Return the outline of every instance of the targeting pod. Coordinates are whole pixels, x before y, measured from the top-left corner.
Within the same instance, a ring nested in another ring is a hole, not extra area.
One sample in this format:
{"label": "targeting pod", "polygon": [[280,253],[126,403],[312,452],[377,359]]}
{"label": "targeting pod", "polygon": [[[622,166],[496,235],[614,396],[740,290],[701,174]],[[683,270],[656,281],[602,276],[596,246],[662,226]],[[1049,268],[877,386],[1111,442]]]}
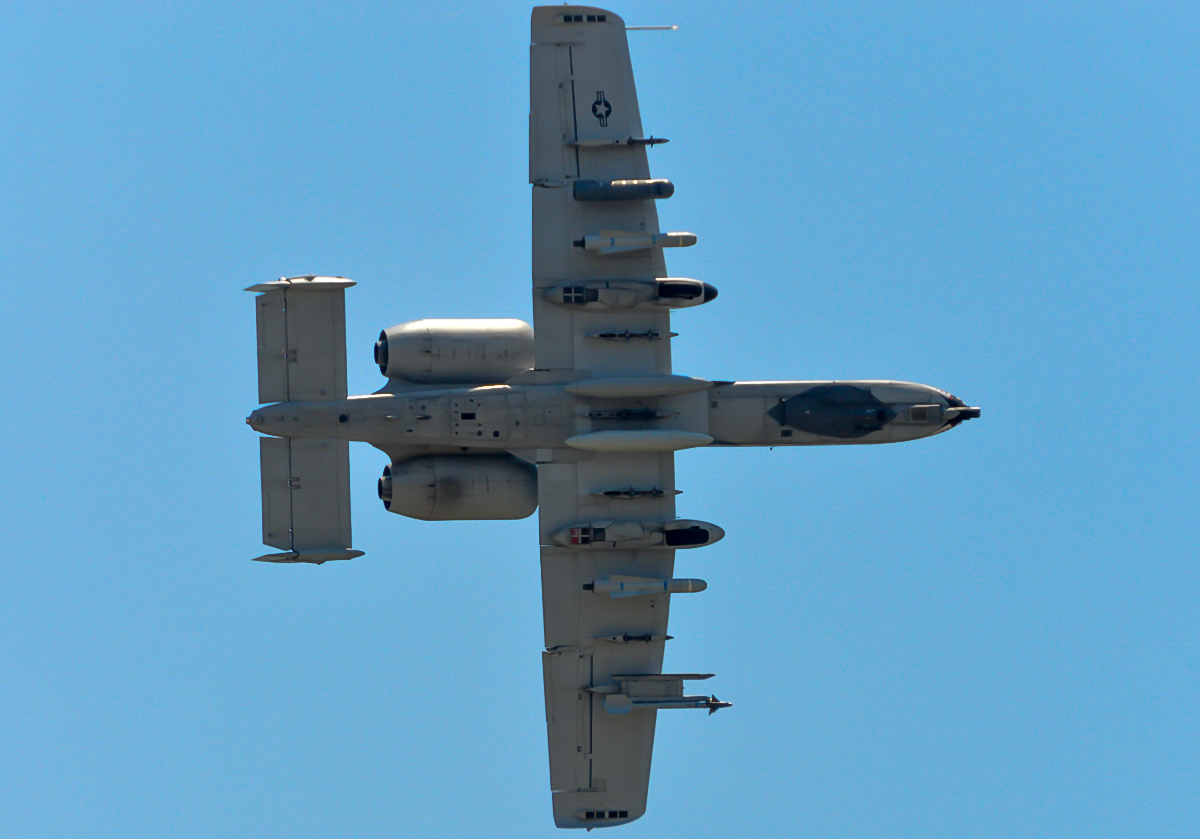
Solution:
{"label": "targeting pod", "polygon": [[573,185],[573,198],[578,201],[600,201],[645,200],[669,198],[674,192],[674,185],[667,179],[629,179],[625,180],[598,181],[594,180],[574,180]]}
{"label": "targeting pod", "polygon": [[715,300],[719,291],[710,284],[690,278],[658,278],[653,280],[620,280],[592,281],[554,287],[543,293],[546,299],[556,304],[597,310],[646,308],[650,309],[659,308],[675,309],[695,306]]}
{"label": "targeting pod", "polygon": [[675,520],[667,522],[653,522],[605,520],[576,524],[555,532],[551,537],[553,543],[567,547],[593,549],[696,548],[712,544],[723,538],[726,532],[714,524],[696,520]]}

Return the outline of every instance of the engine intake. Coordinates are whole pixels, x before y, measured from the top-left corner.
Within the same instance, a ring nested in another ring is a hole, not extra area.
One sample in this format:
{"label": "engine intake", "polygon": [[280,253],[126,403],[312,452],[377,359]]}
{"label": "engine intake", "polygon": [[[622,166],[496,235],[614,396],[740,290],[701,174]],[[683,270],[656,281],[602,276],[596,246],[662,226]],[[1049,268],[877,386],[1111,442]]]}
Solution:
{"label": "engine intake", "polygon": [[476,384],[501,383],[532,367],[534,362],[533,330],[527,323],[516,319],[423,319],[384,329],[374,347],[374,358],[383,375],[419,383]]}
{"label": "engine intake", "polygon": [[537,467],[510,455],[425,456],[393,463],[386,467],[378,483],[378,494],[386,509],[397,514],[426,521],[469,520],[501,520],[527,518],[537,509]]}

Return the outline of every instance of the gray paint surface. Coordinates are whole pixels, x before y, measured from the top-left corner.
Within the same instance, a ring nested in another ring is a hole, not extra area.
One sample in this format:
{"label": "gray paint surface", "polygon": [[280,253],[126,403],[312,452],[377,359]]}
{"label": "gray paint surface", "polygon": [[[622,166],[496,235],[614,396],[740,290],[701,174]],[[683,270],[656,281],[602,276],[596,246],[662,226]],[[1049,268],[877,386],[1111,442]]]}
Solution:
{"label": "gray paint surface", "polygon": [[694,235],[660,230],[654,201],[665,195],[621,188],[603,193],[609,200],[577,200],[574,182],[647,181],[650,174],[623,21],[614,13],[589,7],[553,6],[533,10],[530,55],[530,178],[533,210],[532,331],[518,321],[419,321],[384,329],[375,356],[390,382],[373,395],[350,396],[346,393],[344,290],[355,283],[341,278],[297,277],[256,286],[260,401],[246,422],[265,435],[261,447],[264,543],[286,551],[260,558],[276,562],[323,562],[362,555],[351,547],[347,442],[370,442],[393,460],[380,485],[380,497],[393,511],[426,520],[508,518],[531,514],[535,467],[544,619],[543,674],[553,816],[558,827],[618,826],[645,814],[657,710],[726,708],[715,696],[684,695],[684,682],[713,674],[663,674],[671,594],[704,592],[705,581],[674,577],[675,548],[701,548],[725,535],[718,525],[677,518],[673,451],[688,447],[870,444],[921,439],[949,429],[979,412],[936,387],[893,381],[716,382],[672,374],[670,311],[712,302],[717,290],[696,280],[669,281],[662,248],[694,244]]}

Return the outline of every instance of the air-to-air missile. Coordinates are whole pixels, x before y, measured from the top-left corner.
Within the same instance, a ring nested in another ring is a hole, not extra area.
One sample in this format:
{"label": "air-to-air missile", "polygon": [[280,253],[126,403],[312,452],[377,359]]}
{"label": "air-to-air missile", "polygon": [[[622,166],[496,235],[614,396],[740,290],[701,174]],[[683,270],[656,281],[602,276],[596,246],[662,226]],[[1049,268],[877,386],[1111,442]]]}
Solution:
{"label": "air-to-air missile", "polygon": [[683,681],[710,679],[714,674],[694,674],[641,674],[615,675],[611,677],[615,684],[603,684],[585,688],[589,693],[604,695],[604,709],[608,714],[624,715],[637,708],[670,709],[708,709],[710,715],[719,709],[732,707],[732,703],[719,701],[714,695],[683,695]]}

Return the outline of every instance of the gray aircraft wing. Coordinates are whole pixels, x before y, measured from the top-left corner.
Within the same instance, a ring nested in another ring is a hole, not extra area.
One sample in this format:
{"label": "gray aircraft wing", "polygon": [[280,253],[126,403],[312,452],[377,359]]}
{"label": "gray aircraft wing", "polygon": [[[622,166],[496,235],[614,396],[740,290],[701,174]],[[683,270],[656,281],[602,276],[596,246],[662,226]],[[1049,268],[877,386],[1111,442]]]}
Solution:
{"label": "gray aircraft wing", "polygon": [[[576,6],[536,7],[532,17],[530,133],[530,181],[533,187],[533,298],[537,381],[551,384],[590,378],[663,376],[671,373],[669,311],[644,307],[564,305],[605,280],[613,287],[599,289],[612,301],[629,292],[620,281],[645,281],[667,276],[661,246],[637,237],[660,233],[654,200],[587,200],[616,181],[647,180],[650,176],[623,20],[607,10]],[[554,819],[559,827],[592,827],[621,824],[645,812],[656,716],[655,708],[619,708],[620,677],[661,675],[670,600],[669,593],[624,597],[596,591],[595,581],[616,578],[671,580],[675,550],[600,550],[556,544],[553,535],[576,524],[630,519],[668,521],[675,518],[674,462],[672,452],[600,452],[563,448],[538,452],[541,555],[545,634],[544,681]],[[584,434],[595,427],[585,415],[576,417],[576,431]]]}
{"label": "gray aircraft wing", "polygon": [[[531,54],[530,177],[533,189],[533,268],[536,363],[538,367],[589,370],[594,375],[646,375],[671,372],[669,327],[667,311],[615,310],[599,313],[577,311],[552,303],[543,292],[573,280],[606,280],[666,277],[662,247],[609,252],[575,246],[584,237],[599,238],[603,233],[660,234],[654,200],[591,201],[575,199],[576,182],[605,184],[615,180],[650,179],[646,147],[629,140],[644,140],[623,21],[612,13],[589,7],[537,7],[533,13]],[[657,332],[659,339],[604,340],[594,335]],[[566,23],[563,19],[577,15],[585,21]]]}
{"label": "gray aircraft wing", "polygon": [[[546,652],[542,653],[554,818],[559,827],[585,827],[590,812],[614,813],[614,818],[636,818],[645,812],[656,716],[654,708],[620,715],[604,711],[606,695],[588,689],[614,685],[614,674],[661,674],[669,608],[670,594],[616,598],[584,589],[612,576],[670,580],[673,572],[674,550],[598,552],[544,545],[552,532],[581,521],[621,519],[623,506],[637,504],[640,513],[654,512],[666,519],[673,518],[673,455],[657,453],[642,456],[609,454],[574,463],[543,463],[539,468],[540,529],[543,543],[541,558]],[[655,500],[614,500],[595,493],[630,487],[658,487],[669,493]]]}

